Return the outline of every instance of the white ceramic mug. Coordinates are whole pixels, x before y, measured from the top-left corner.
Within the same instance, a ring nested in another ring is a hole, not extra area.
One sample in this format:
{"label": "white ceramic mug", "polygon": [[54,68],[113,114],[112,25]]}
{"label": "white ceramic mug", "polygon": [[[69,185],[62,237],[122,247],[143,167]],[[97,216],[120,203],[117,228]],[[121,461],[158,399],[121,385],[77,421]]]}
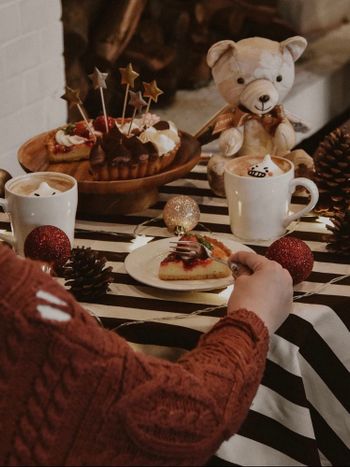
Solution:
{"label": "white ceramic mug", "polygon": [[34,228],[44,225],[51,225],[59,228],[65,232],[73,246],[75,222],[78,198],[78,192],[76,179],[66,174],[53,172],[35,172],[12,178],[5,185],[5,199],[0,197],[0,205],[9,215],[12,232],[12,236],[4,234],[0,234],[0,238],[10,242],[14,245],[16,252],[20,255],[24,255],[24,244],[27,236]]}
{"label": "white ceramic mug", "polygon": [[[315,183],[308,178],[294,178],[294,164],[287,159],[279,157],[272,157],[273,162],[283,169],[280,175],[257,177],[247,175],[239,175],[240,169],[256,161],[260,164],[264,158],[249,156],[241,156],[230,161],[225,165],[224,183],[229,212],[231,230],[234,235],[244,240],[252,241],[276,239],[285,233],[289,224],[311,211],[316,204],[319,196],[318,189]],[[306,206],[294,213],[290,212],[291,196],[297,186],[305,187],[310,195],[310,200]]]}

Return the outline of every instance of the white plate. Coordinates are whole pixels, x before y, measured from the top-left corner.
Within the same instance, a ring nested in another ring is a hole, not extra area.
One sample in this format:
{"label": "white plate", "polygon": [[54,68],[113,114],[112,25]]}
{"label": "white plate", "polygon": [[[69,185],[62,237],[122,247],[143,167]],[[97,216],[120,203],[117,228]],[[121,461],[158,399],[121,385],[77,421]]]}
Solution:
{"label": "white plate", "polygon": [[[163,289],[175,291],[200,291],[224,288],[232,284],[233,280],[231,276],[225,278],[200,280],[176,280],[166,281],[159,278],[158,274],[160,262],[166,257],[169,252],[170,241],[177,241],[179,237],[171,237],[151,242],[131,252],[125,259],[125,268],[129,275],[135,279],[147,285]],[[241,250],[253,252],[253,250],[245,245],[235,241],[224,239],[223,242],[232,252]]]}

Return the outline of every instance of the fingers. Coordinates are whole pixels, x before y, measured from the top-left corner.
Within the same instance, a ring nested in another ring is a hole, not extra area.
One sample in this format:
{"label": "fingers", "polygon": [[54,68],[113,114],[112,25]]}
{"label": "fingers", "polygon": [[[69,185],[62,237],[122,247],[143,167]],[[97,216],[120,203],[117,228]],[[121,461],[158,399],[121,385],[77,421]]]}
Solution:
{"label": "fingers", "polygon": [[283,273],[288,276],[288,280],[292,280],[289,272],[285,269],[277,262],[269,259],[264,256],[260,255],[256,253],[243,251],[240,251],[233,253],[229,259],[231,263],[237,263],[239,267],[234,276],[236,278],[243,275],[249,275],[260,270],[264,268],[268,268],[270,270],[274,270],[280,274]]}
{"label": "fingers", "polygon": [[242,264],[243,263],[230,262],[230,268],[232,272],[234,279],[236,279],[241,276],[245,275],[248,276],[252,274],[252,270],[248,267]]}
{"label": "fingers", "polygon": [[[268,262],[271,261],[266,258],[253,252],[239,251],[232,254],[229,261],[242,264],[243,266],[247,266],[250,270],[254,272],[260,269]],[[243,267],[242,270],[243,272]]]}

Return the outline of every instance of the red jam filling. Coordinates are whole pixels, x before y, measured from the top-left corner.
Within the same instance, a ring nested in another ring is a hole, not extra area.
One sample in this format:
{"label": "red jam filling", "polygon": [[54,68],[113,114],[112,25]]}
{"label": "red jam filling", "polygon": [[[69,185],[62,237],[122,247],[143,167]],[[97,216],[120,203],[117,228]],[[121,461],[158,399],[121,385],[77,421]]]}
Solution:
{"label": "red jam filling", "polygon": [[181,263],[184,269],[187,270],[191,270],[195,267],[201,265],[201,266],[205,266],[211,263],[213,259],[207,258],[197,258],[190,260],[184,260],[174,253],[168,255],[165,259],[161,261],[161,265],[166,265],[169,263]]}
{"label": "red jam filling", "polygon": [[54,150],[55,153],[67,153],[71,151],[73,147],[72,146],[68,147],[64,145],[56,144]]}
{"label": "red jam filling", "polygon": [[[59,144],[55,144],[54,151],[56,153],[68,153],[72,151],[74,147],[74,145],[70,146],[67,146]],[[81,143],[88,147],[92,147],[94,145],[94,141],[90,140]]]}

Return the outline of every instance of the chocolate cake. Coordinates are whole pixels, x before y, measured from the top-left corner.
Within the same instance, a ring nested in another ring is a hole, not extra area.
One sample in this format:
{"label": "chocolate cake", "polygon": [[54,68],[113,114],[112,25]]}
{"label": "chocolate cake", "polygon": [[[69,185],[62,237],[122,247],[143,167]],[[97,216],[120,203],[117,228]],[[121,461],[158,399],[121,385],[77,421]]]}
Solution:
{"label": "chocolate cake", "polygon": [[92,173],[96,180],[120,180],[140,178],[150,176],[158,173],[166,169],[173,162],[180,145],[180,138],[177,130],[175,126],[172,122],[160,121],[151,126],[145,126],[133,128],[128,135],[126,131],[127,124],[122,126],[117,123],[110,131],[99,137],[91,149],[89,158]]}

